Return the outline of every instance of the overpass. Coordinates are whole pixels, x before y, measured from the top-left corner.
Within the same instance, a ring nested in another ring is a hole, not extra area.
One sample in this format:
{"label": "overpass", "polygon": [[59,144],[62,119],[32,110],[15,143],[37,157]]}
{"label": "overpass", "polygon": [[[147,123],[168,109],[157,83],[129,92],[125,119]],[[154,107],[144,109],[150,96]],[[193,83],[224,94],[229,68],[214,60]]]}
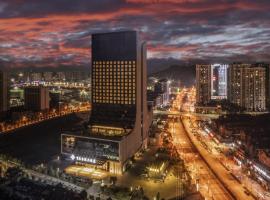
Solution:
{"label": "overpass", "polygon": [[153,113],[157,115],[161,115],[178,116],[185,116],[189,117],[192,116],[197,117],[202,119],[206,118],[204,119],[216,119],[221,115],[215,114],[206,114],[194,113],[188,112],[172,111],[166,111],[154,110]]}

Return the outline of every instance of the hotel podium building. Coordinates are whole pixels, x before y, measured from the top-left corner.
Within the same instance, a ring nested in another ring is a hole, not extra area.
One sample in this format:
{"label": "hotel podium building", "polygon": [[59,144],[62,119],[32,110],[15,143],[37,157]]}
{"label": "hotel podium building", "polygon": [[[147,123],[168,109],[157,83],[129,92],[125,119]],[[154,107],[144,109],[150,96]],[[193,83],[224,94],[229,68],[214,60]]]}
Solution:
{"label": "hotel podium building", "polygon": [[149,127],[151,123],[151,113],[147,107],[146,90],[146,54],[145,43],[140,42],[135,31],[123,31],[110,33],[96,34],[92,35],[92,71],[91,75],[92,87],[92,109],[87,133],[83,135],[72,135],[62,134],[62,154],[66,155],[77,162],[100,168],[115,174],[120,174],[124,171],[129,159],[138,151],[142,148],[145,148],[147,144]]}

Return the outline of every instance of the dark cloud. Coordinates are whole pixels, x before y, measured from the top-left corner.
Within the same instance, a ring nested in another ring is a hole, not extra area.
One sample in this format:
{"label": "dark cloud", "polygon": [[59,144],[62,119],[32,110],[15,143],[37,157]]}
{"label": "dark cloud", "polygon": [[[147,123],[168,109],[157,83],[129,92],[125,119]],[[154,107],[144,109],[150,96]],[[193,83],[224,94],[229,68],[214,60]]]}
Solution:
{"label": "dark cloud", "polygon": [[5,0],[0,2],[0,61],[14,63],[35,63],[39,65],[56,65],[60,64],[89,65],[90,61],[91,33],[119,30],[132,29],[138,30],[142,39],[148,41],[148,57],[155,60],[164,59],[179,59],[183,62],[221,62],[244,61],[270,61],[269,45],[270,33],[270,0],[264,0],[257,1],[249,0],[170,0],[149,1],[143,0],[90,0],[27,0]]}

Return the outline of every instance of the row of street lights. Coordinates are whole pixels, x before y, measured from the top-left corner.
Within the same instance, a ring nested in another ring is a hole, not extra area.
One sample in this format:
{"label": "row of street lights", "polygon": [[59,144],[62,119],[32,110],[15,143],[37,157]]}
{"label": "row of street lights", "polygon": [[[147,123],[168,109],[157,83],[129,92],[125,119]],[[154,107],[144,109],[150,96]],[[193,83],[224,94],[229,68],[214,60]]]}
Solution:
{"label": "row of street lights", "polygon": [[80,106],[72,108],[66,106],[64,109],[59,109],[57,112],[56,109],[52,109],[50,112],[46,111],[37,113],[29,118],[28,116],[23,116],[18,120],[12,123],[5,123],[5,122],[0,124],[0,133],[6,133],[22,127],[28,126],[34,124],[47,120],[65,115],[67,115],[76,112],[81,112],[90,110],[90,105],[85,105],[87,106]]}

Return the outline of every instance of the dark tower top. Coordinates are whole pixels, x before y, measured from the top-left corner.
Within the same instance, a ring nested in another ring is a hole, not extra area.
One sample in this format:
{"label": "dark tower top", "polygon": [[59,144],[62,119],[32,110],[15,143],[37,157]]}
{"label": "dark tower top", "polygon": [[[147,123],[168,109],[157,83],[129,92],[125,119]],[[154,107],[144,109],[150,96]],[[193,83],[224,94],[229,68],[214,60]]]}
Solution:
{"label": "dark tower top", "polygon": [[93,34],[92,37],[92,61],[113,61],[124,60],[122,61],[131,60],[136,60],[137,58],[137,35],[135,31],[126,31],[122,32],[117,32],[107,33]]}

